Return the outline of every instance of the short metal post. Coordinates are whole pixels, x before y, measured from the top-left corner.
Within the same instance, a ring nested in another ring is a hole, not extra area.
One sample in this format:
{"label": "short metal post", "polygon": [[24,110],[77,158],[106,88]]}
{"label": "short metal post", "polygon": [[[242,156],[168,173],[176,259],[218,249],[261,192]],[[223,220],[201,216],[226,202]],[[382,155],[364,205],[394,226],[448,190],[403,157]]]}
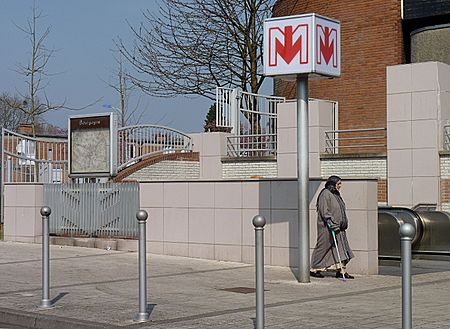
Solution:
{"label": "short metal post", "polygon": [[266,223],[266,219],[262,215],[258,215],[253,218],[253,224],[255,228],[255,259],[256,281],[256,329],[264,329],[264,227]]}
{"label": "short metal post", "polygon": [[135,214],[139,224],[139,246],[138,250],[139,258],[139,311],[135,317],[134,321],[139,322],[145,322],[149,320],[149,314],[147,310],[147,285],[146,262],[146,222],[148,215],[145,210],[140,210]]}
{"label": "short metal post", "polygon": [[39,308],[51,308],[54,306],[49,298],[49,215],[51,214],[51,210],[49,206],[45,206],[40,209],[42,217],[42,299]]}
{"label": "short metal post", "polygon": [[401,253],[402,275],[402,329],[412,329],[412,303],[411,280],[411,248],[412,240],[415,235],[415,227],[409,223],[405,223],[400,226],[399,232],[401,241]]}

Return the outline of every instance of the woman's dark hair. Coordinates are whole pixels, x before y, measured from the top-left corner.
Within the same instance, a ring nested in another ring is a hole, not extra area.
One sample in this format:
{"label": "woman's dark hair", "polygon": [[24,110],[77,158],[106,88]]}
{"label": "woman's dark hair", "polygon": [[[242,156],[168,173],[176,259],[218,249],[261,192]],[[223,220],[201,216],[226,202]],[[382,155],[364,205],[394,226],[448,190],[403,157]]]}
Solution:
{"label": "woman's dark hair", "polygon": [[336,184],[340,181],[341,181],[341,178],[337,176],[333,175],[328,178],[326,183],[325,184],[325,188],[333,187],[336,188]]}

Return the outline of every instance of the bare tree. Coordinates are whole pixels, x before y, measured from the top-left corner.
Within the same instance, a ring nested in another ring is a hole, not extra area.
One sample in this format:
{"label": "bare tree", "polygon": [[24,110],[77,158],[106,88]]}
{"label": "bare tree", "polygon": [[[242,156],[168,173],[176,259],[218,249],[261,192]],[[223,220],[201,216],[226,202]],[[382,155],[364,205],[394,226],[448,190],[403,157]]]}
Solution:
{"label": "bare tree", "polygon": [[22,105],[23,105],[23,100],[18,95],[12,96],[4,92],[0,97],[0,126],[12,130],[16,130],[20,124],[27,123],[28,116],[23,112],[16,109]]}
{"label": "bare tree", "polygon": [[[42,15],[34,5],[32,11],[32,16],[27,21],[27,25],[23,27],[16,25],[20,30],[26,34],[30,42],[31,49],[29,61],[26,65],[18,64],[17,72],[26,78],[27,92],[20,95],[25,99],[22,103],[14,104],[16,109],[21,111],[28,116],[32,129],[33,136],[35,136],[38,117],[45,113],[62,107],[61,105],[55,106],[51,105],[43,91],[48,84],[46,80],[51,74],[47,72],[47,65],[54,52],[54,49],[49,49],[45,46],[45,42],[50,32],[50,27],[47,27],[41,35],[38,31],[37,24]],[[40,101],[38,94],[43,94],[44,102]]]}
{"label": "bare tree", "polygon": [[26,34],[29,40],[31,48],[29,60],[26,65],[18,65],[17,72],[24,77],[27,85],[27,92],[20,94],[24,101],[20,103],[10,105],[26,114],[32,127],[32,135],[36,136],[36,127],[38,123],[38,118],[47,112],[61,109],[74,110],[80,110],[91,106],[99,101],[99,100],[80,108],[72,108],[65,105],[66,101],[58,104],[50,102],[45,92],[45,90],[48,85],[50,77],[56,75],[48,72],[47,66],[55,51],[54,49],[46,48],[45,43],[47,38],[50,33],[50,27],[45,28],[44,33],[39,33],[38,26],[38,21],[42,18],[42,14],[34,5],[32,8],[32,16],[27,21],[27,25],[23,27],[16,25],[20,30]]}
{"label": "bare tree", "polygon": [[36,132],[43,135],[50,136],[54,136],[67,137],[68,133],[68,130],[64,128],[59,127],[46,122],[39,122],[36,127]]}
{"label": "bare tree", "polygon": [[114,70],[114,83],[107,83],[108,86],[112,88],[118,95],[120,104],[118,109],[114,107],[110,104],[107,104],[106,106],[118,112],[121,128],[130,123],[135,124],[139,122],[142,116],[142,112],[138,111],[140,106],[140,96],[133,107],[130,103],[130,98],[137,87],[133,84],[131,82],[124,64],[123,57],[120,51],[114,51],[115,55],[117,53],[114,57],[117,64],[117,69]]}
{"label": "bare tree", "polygon": [[133,83],[147,93],[154,96],[169,97],[177,95],[199,95],[214,99],[216,86],[241,87],[243,91],[257,93],[264,79],[261,71],[262,57],[262,38],[263,20],[270,16],[274,0],[163,0],[158,14],[154,14],[147,10],[142,13],[146,20],[137,27],[130,26],[135,38],[132,46],[126,46],[120,38],[115,42],[125,57],[136,71],[131,77]]}

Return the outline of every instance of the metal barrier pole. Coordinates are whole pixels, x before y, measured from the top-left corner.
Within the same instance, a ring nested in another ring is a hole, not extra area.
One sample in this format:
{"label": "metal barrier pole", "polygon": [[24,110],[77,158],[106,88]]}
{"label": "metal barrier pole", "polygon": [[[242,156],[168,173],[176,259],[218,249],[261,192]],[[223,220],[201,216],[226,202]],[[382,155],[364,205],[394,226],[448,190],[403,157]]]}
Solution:
{"label": "metal barrier pole", "polygon": [[253,219],[253,224],[255,228],[255,259],[256,281],[256,329],[264,329],[264,227],[266,223],[266,219],[260,215],[256,215]]}
{"label": "metal barrier pole", "polygon": [[148,217],[148,213],[144,210],[140,210],[135,214],[139,224],[139,264],[139,311],[134,320],[134,321],[139,322],[145,322],[149,320],[149,314],[147,310],[147,286],[146,263],[146,221]]}
{"label": "metal barrier pole", "polygon": [[42,298],[40,308],[51,308],[54,306],[49,298],[49,215],[51,214],[51,210],[49,206],[45,206],[40,209],[42,217]]}
{"label": "metal barrier pole", "polygon": [[411,281],[411,246],[412,240],[415,235],[415,227],[409,223],[405,223],[400,226],[399,232],[401,241],[401,253],[402,275],[402,329],[412,329],[412,304]]}

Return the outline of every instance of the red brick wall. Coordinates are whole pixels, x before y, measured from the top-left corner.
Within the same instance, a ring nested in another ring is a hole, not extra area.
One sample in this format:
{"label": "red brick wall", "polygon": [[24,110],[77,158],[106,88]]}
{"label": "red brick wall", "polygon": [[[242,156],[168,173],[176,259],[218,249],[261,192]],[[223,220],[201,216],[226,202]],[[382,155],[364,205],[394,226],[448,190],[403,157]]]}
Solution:
{"label": "red brick wall", "polygon": [[387,180],[385,179],[378,179],[378,202],[388,203],[387,202]]}
{"label": "red brick wall", "polygon": [[449,203],[450,201],[450,179],[441,179],[440,182],[441,186],[440,190],[441,196],[441,203]]}
{"label": "red brick wall", "polygon": [[[274,9],[274,16],[283,16],[314,12],[318,14],[339,20],[341,24],[341,77],[333,79],[310,80],[309,87],[309,97],[314,98],[335,100],[339,101],[339,129],[373,128],[386,127],[386,66],[404,63],[403,40],[401,24],[401,0],[373,0],[369,1],[353,0],[321,0],[311,1],[279,0]],[[295,84],[291,82],[277,81],[275,85],[275,94],[295,99]]]}

